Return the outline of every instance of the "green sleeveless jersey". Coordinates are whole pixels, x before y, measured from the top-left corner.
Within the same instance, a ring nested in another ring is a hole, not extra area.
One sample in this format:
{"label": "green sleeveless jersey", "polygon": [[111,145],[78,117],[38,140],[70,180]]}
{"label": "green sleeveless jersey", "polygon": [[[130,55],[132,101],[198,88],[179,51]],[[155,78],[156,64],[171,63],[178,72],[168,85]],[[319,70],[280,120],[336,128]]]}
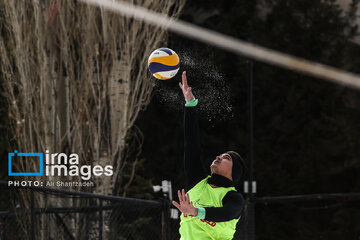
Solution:
{"label": "green sleeveless jersey", "polygon": [[[223,240],[232,239],[234,234],[236,230],[236,225],[239,219],[235,219],[225,222],[215,222],[209,221],[188,215],[181,214],[181,218],[180,227],[179,231],[181,236],[181,240],[211,240],[219,239]],[[192,188],[188,192],[190,199],[193,203],[194,207],[223,207],[222,200],[226,194],[230,191],[236,191],[235,187],[226,187],[213,188],[207,183],[209,176],[204,179],[198,183]]]}

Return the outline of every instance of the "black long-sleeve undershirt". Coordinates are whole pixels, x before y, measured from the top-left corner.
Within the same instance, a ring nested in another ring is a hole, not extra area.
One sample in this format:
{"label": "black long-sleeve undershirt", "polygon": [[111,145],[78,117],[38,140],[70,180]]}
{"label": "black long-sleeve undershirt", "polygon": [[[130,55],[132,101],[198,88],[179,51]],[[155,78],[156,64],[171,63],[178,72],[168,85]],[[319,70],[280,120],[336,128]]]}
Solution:
{"label": "black long-sleeve undershirt", "polygon": [[[187,183],[187,190],[189,190],[193,187],[200,181],[206,177],[206,174],[201,163],[200,158],[200,145],[199,126],[196,107],[185,107],[184,114],[184,164]],[[206,221],[222,222],[232,220],[240,217],[244,204],[243,198],[241,194],[235,191],[229,191],[224,197],[222,201],[224,207],[205,207],[206,212],[205,219]]]}
{"label": "black long-sleeve undershirt", "polygon": [[184,165],[187,183],[187,190],[189,190],[193,187],[200,181],[206,177],[206,174],[201,163],[200,158],[200,145],[199,126],[196,109],[196,107],[185,107],[184,116]]}
{"label": "black long-sleeve undershirt", "polygon": [[209,221],[220,222],[228,221],[230,220],[239,218],[241,215],[244,204],[244,200],[241,194],[237,192],[233,191],[229,191],[224,197],[222,201],[223,205],[223,207],[205,207],[206,212],[205,219],[205,220]]}

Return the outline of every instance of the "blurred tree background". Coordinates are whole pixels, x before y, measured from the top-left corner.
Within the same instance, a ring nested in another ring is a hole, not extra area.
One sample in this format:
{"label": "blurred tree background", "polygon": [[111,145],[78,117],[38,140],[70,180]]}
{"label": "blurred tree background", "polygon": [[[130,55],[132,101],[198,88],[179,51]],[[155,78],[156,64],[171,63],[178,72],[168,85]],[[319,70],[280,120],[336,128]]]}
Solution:
{"label": "blurred tree background", "polygon": [[[141,139],[141,135],[133,125],[140,111],[149,103],[154,81],[145,80],[147,69],[139,66],[146,66],[148,56],[154,48],[167,43],[167,30],[139,21],[135,21],[98,7],[71,0],[50,0],[46,1],[0,1],[0,74],[3,98],[1,102],[7,103],[6,114],[2,115],[7,117],[5,127],[8,131],[9,153],[17,149],[21,152],[44,152],[69,154],[77,153],[80,165],[109,165],[113,167],[113,173],[108,177],[92,177],[93,187],[72,186],[67,188],[74,191],[88,191],[108,195],[120,195],[125,196],[132,182],[132,169],[126,169],[127,153],[136,154],[139,147],[137,139]],[[29,238],[33,229],[40,234],[35,239],[56,239],[61,230],[54,230],[58,224],[56,219],[46,219],[45,215],[38,217],[36,226],[28,224],[31,215],[17,218],[22,224],[23,238]],[[182,8],[184,1],[172,0],[155,1],[141,0],[136,4],[176,18]],[[56,199],[37,194],[34,201],[41,207],[81,207],[86,203],[68,198]],[[78,215],[69,215],[62,218],[68,223],[66,227],[76,239],[82,239],[82,226],[97,225]],[[48,176],[13,178],[8,179],[22,180],[83,181],[78,171],[73,177],[65,171]],[[31,192],[20,190],[13,195],[16,200],[6,202],[5,204],[30,209]],[[37,161],[20,161],[12,161],[12,168],[19,172],[32,172],[41,170]],[[109,224],[115,224],[115,220],[105,221],[104,238],[108,239],[111,234]],[[135,155],[130,164],[134,170],[140,160]],[[7,144],[0,144],[1,149],[6,148]],[[123,181],[129,172],[130,178]],[[112,217],[109,211],[106,220]],[[62,163],[67,164],[66,156]],[[2,165],[7,162],[5,156]],[[0,209],[3,202],[0,198]],[[5,174],[7,168],[2,169]],[[9,228],[5,231],[9,234]]]}

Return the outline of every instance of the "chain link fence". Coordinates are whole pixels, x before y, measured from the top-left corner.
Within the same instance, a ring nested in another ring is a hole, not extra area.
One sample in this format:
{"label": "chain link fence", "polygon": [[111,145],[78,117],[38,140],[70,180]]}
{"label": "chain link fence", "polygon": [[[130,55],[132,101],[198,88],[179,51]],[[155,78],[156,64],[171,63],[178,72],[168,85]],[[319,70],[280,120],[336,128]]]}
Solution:
{"label": "chain link fence", "polygon": [[[0,239],[108,239],[125,240],[158,239],[179,239],[178,232],[179,220],[174,219],[170,219],[170,204],[168,200],[144,200],[103,195],[80,192],[74,192],[40,187],[24,188],[15,187],[11,188],[7,186],[7,183],[3,182],[0,184],[1,192],[0,201],[1,205],[0,210]],[[27,200],[24,202],[19,201],[25,196]]]}
{"label": "chain link fence", "polygon": [[[9,187],[6,182],[0,182],[1,193],[0,198],[0,240],[17,239],[47,239],[61,240],[84,239],[139,240],[160,240],[171,240],[180,239],[179,230],[179,218],[175,219],[170,218],[170,201],[165,199],[161,200],[145,200],[87,193],[41,187]],[[233,239],[244,239],[244,215],[238,226],[238,231]],[[25,197],[26,201],[20,202]]]}
{"label": "chain link fence", "polygon": [[[148,239],[165,240],[180,239],[179,232],[179,219],[171,219],[170,214],[170,202],[166,200],[144,200],[71,191],[38,187],[8,187],[6,182],[0,182],[0,240],[17,239],[41,240],[84,239],[137,240]],[[234,239],[240,239],[244,240],[255,239],[300,239],[338,239],[345,235],[347,239],[360,239],[360,229],[356,220],[360,213],[359,206],[360,193],[350,193],[348,194],[323,194],[256,198],[252,203],[247,199],[242,216],[238,224]],[[21,202],[25,197],[25,201]]]}

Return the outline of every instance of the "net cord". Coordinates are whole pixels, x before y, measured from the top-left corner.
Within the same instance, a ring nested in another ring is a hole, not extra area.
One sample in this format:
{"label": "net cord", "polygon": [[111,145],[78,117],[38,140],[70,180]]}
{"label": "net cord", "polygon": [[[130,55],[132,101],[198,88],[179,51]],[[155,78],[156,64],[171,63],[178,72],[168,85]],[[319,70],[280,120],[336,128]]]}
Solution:
{"label": "net cord", "polygon": [[100,6],[107,10],[157,26],[167,30],[217,47],[245,57],[293,71],[317,78],[326,80],[352,88],[360,89],[360,76],[353,73],[342,70],[322,64],[297,57],[250,43],[207,29],[164,15],[130,3],[120,1],[100,0],[79,0],[82,2],[95,6]]}

